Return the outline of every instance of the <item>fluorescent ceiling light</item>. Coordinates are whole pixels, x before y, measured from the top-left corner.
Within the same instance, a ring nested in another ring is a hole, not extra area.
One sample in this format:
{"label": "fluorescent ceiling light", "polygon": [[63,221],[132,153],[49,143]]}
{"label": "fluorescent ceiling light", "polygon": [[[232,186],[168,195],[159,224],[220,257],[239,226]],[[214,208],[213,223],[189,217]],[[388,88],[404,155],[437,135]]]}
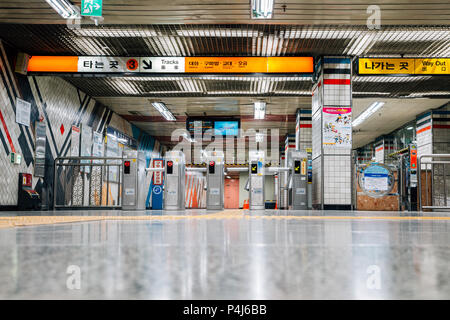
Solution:
{"label": "fluorescent ceiling light", "polygon": [[406,128],[407,130],[411,130],[415,127],[411,126]]}
{"label": "fluorescent ceiling light", "polygon": [[252,19],[271,19],[272,17],[274,4],[274,0],[252,0],[251,3],[251,15]]}
{"label": "fluorescent ceiling light", "polygon": [[266,104],[266,102],[259,101],[254,103],[254,118],[257,119],[261,120],[265,118]]}
{"label": "fluorescent ceiling light", "polygon": [[158,33],[152,30],[147,29],[143,29],[111,28],[82,28],[80,29],[74,29],[73,32],[79,36],[96,37],[115,37],[119,38],[138,37],[149,37],[158,36]]}
{"label": "fluorescent ceiling light", "polygon": [[378,110],[386,103],[383,102],[374,102],[352,122],[352,126],[355,127],[359,125],[367,119]]}
{"label": "fluorescent ceiling light", "polygon": [[80,17],[80,15],[78,11],[74,5],[68,0],[46,0],[46,1],[59,15],[65,19]]}
{"label": "fluorescent ceiling light", "polygon": [[167,120],[170,121],[175,121],[176,119],[173,115],[167,108],[165,104],[161,102],[152,102],[153,107]]}
{"label": "fluorescent ceiling light", "polygon": [[227,28],[223,29],[204,29],[182,30],[177,30],[176,32],[179,36],[188,37],[261,37],[264,33],[260,31],[254,30],[236,29]]}

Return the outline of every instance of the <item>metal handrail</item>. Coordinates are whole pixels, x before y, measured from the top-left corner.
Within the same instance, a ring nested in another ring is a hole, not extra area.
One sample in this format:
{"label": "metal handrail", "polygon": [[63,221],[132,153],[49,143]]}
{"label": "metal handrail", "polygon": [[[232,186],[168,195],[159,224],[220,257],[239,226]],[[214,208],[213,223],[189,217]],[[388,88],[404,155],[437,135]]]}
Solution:
{"label": "metal handrail", "polygon": [[[422,168],[421,164],[432,164],[430,165],[437,164],[450,164],[450,161],[446,162],[447,161],[433,161],[433,158],[450,158],[450,154],[423,154],[418,157],[417,165],[418,177],[418,191],[419,211],[422,211],[423,208],[430,209],[450,209],[450,206],[423,206],[422,201],[422,177],[421,172]],[[446,190],[445,185],[446,187],[446,175],[444,175],[444,190]],[[422,161],[422,158],[431,158],[431,161]],[[433,168],[432,166],[431,174],[433,179],[434,172],[433,174]],[[445,191],[445,197],[447,196]],[[432,195],[433,198],[433,192]]]}
{"label": "metal handrail", "polygon": [[[56,194],[57,182],[57,170],[58,166],[71,167],[109,167],[114,166],[119,168],[118,181],[119,185],[121,183],[121,179],[120,168],[122,165],[125,158],[121,157],[103,157],[81,156],[71,156],[67,157],[59,157],[55,158],[54,163],[53,199],[53,209],[67,207],[66,205],[57,205],[57,198]],[[109,188],[109,172],[107,169],[107,188]],[[78,161],[78,163],[64,163],[64,161]],[[80,160],[91,160],[86,163],[81,163]],[[106,194],[106,203],[108,203],[108,191]],[[92,181],[90,180],[89,184],[89,188],[91,188]],[[107,161],[115,161],[114,163],[107,163]],[[118,202],[121,197],[118,193]],[[89,193],[89,205],[90,203],[90,191]],[[101,206],[95,206],[98,208],[104,208]],[[84,179],[83,181],[83,190],[84,188]],[[120,193],[120,188],[118,188],[118,192]],[[83,191],[83,197],[84,195],[84,189]]]}

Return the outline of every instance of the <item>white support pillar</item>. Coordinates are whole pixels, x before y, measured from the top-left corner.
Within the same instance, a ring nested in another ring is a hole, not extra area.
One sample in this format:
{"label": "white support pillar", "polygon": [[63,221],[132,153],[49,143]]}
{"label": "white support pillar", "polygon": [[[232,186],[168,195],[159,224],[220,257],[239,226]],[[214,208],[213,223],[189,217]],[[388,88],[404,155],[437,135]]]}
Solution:
{"label": "white support pillar", "polygon": [[319,209],[350,209],[352,202],[352,177],[351,162],[352,140],[352,78],[351,58],[345,57],[323,57],[318,62],[315,69],[316,79],[313,89],[312,104],[312,149],[313,185],[313,207]]}

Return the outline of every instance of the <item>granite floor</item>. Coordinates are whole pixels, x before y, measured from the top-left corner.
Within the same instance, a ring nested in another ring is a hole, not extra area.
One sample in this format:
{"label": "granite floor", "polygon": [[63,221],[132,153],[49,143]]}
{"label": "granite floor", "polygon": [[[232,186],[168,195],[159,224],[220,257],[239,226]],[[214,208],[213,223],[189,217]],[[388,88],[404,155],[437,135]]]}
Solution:
{"label": "granite floor", "polygon": [[[379,212],[281,211],[243,212],[242,216],[208,219],[209,212],[202,210],[190,210],[185,212],[60,211],[54,212],[34,212],[33,215],[92,215],[115,216],[179,215],[186,218],[169,220],[113,220],[8,228],[0,229],[0,299],[450,299],[450,213],[431,214]],[[18,212],[3,213],[0,216],[31,214]],[[194,216],[205,216],[199,219],[189,219]],[[263,219],[279,215],[278,219]],[[434,218],[417,219],[423,216]]]}

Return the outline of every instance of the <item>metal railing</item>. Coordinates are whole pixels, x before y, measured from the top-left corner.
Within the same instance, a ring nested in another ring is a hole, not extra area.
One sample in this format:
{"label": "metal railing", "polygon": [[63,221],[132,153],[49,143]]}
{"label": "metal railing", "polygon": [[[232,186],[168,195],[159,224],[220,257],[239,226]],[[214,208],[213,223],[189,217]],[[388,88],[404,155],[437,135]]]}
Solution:
{"label": "metal railing", "polygon": [[450,176],[450,154],[425,154],[418,157],[418,190],[419,210],[427,209],[438,210],[450,210],[450,196],[449,192]]}
{"label": "metal railing", "polygon": [[53,205],[55,209],[60,208],[120,208],[122,200],[122,178],[123,158],[119,157],[59,157],[55,159],[54,166]]}

